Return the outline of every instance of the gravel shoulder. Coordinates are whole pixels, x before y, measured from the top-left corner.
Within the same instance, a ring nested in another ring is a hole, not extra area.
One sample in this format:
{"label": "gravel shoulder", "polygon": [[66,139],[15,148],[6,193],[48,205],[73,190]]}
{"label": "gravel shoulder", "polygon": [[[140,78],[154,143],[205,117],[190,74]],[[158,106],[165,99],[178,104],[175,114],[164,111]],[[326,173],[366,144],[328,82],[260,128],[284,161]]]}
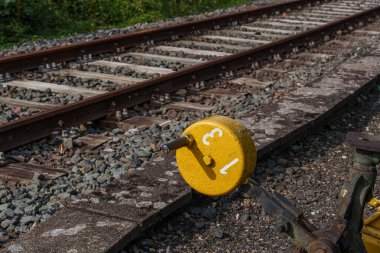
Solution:
{"label": "gravel shoulder", "polygon": [[[326,227],[335,216],[339,191],[348,174],[353,158],[353,150],[344,144],[345,135],[350,131],[380,134],[380,92],[374,91],[366,97],[362,97],[354,107],[330,124],[305,140],[290,147],[290,149],[280,153],[276,153],[267,159],[258,163],[256,179],[263,187],[277,191],[284,195],[305,212],[305,216],[312,222],[321,228]],[[276,231],[276,225],[272,218],[264,213],[260,206],[245,195],[236,193],[226,197],[212,198],[196,195],[192,203],[170,219],[149,231],[143,238],[132,245],[124,251],[133,253],[142,252],[284,252],[291,244],[291,240],[284,235]],[[375,196],[379,197],[379,185],[375,190]]]}

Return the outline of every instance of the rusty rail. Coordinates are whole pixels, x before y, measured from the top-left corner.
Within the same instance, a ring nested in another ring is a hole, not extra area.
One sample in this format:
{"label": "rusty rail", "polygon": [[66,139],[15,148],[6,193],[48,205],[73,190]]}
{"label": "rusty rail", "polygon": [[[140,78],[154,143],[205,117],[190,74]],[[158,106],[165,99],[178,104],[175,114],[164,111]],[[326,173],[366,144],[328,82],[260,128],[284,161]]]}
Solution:
{"label": "rusty rail", "polygon": [[351,26],[356,26],[362,21],[372,18],[380,13],[380,6],[379,6],[354,15],[335,21],[314,29],[292,36],[249,50],[229,56],[224,57],[170,74],[101,95],[64,106],[60,108],[44,112],[0,126],[0,151],[8,150],[34,141],[50,135],[54,130],[77,125],[81,123],[91,121],[106,116],[110,111],[134,106],[150,100],[152,94],[172,92],[185,87],[189,82],[209,79],[215,77],[218,73],[241,68],[245,66],[250,66],[253,61],[258,61],[267,60],[269,56],[277,54],[283,55],[294,48],[303,46],[307,43],[312,41],[316,44],[324,40],[324,36],[330,35],[334,36],[338,31],[345,31]]}
{"label": "rusty rail", "polygon": [[315,4],[325,0],[294,0],[292,1],[273,5],[257,8],[253,8],[242,12],[227,14],[216,17],[209,18],[197,21],[188,22],[171,26],[156,29],[137,32],[125,35],[121,35],[87,42],[83,42],[71,45],[56,47],[44,50],[19,55],[0,58],[0,74],[11,73],[27,70],[35,69],[42,65],[54,62],[56,63],[74,60],[89,54],[95,55],[97,54],[113,52],[120,48],[129,48],[150,41],[159,41],[170,38],[173,36],[180,36],[195,31],[212,29],[216,26],[224,26],[229,25],[233,22],[258,18],[264,15],[270,15],[276,12],[280,12],[298,8],[311,4]]}

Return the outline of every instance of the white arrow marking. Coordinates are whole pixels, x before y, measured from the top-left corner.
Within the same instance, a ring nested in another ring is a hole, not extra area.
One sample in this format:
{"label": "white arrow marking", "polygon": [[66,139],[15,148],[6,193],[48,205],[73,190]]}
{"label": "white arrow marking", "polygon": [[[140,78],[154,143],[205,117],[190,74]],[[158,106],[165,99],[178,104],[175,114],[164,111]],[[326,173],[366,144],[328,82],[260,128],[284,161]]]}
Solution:
{"label": "white arrow marking", "polygon": [[228,164],[226,165],[221,169],[220,168],[220,173],[225,175],[226,173],[227,175],[227,170],[238,162],[239,160],[240,159],[236,158]]}

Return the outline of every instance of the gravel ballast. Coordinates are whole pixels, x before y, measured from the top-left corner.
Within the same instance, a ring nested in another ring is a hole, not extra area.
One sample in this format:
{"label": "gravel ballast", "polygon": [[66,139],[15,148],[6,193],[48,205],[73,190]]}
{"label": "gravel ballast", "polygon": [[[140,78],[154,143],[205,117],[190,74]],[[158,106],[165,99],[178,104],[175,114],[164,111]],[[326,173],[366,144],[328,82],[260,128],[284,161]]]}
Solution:
{"label": "gravel ballast", "polygon": [[0,57],[10,56],[35,51],[42,50],[54,47],[68,45],[80,42],[90,41],[92,40],[125,34],[150,29],[159,28],[189,21],[195,21],[224,14],[228,14],[251,8],[282,2],[287,2],[284,0],[257,0],[250,4],[242,5],[225,9],[221,9],[206,13],[202,13],[202,14],[176,18],[150,23],[136,24],[128,27],[105,30],[99,30],[85,34],[82,34],[53,39],[32,41],[26,42],[18,46],[14,46],[10,48],[0,51]]}
{"label": "gravel ballast", "polygon": [[[310,68],[300,69],[288,75],[263,91],[224,100],[214,96],[189,96],[186,100],[202,102],[207,105],[214,105],[216,109],[209,113],[168,111],[164,108],[152,109],[147,103],[129,110],[129,115],[155,116],[162,119],[171,119],[173,124],[162,127],[155,125],[148,127],[126,131],[117,128],[109,131],[104,131],[92,126],[85,130],[75,127],[58,134],[56,138],[46,139],[0,155],[0,162],[10,159],[65,170],[69,175],[53,180],[36,177],[34,183],[28,186],[22,186],[13,182],[0,181],[0,243],[16,237],[22,232],[27,231],[48,218],[69,201],[75,201],[96,190],[100,190],[131,168],[144,167],[147,161],[151,161],[160,156],[159,147],[162,143],[169,141],[176,137],[191,123],[212,114],[222,114],[238,118],[249,110],[253,110],[272,99],[279,90],[285,92],[307,84],[340,63],[359,56],[378,42],[378,37],[373,37],[338,55],[330,62],[318,62]],[[163,237],[146,238],[131,248],[140,252],[160,250],[186,252],[202,251],[201,245],[211,247],[209,253],[224,248],[225,241],[239,240],[244,247],[249,245],[249,241],[269,233],[272,239],[285,238],[273,232],[269,217],[260,218],[260,207],[238,195],[231,199],[211,200],[202,197],[196,198],[198,204],[183,214],[178,222],[178,232],[174,233],[177,229],[177,224],[167,223],[168,235],[162,230]],[[265,173],[258,178],[266,186],[271,187],[284,193],[298,204],[304,204],[302,198],[306,193],[292,196],[289,186],[282,183],[296,179],[297,183],[289,184],[305,189],[307,185],[314,183],[313,178],[303,179],[302,174],[313,174],[299,162],[299,165],[294,165],[292,156],[302,155],[308,147],[298,144],[291,147],[292,153],[285,155],[275,155],[269,160],[260,164],[257,170]],[[91,133],[110,138],[105,144],[94,150],[87,149],[76,137]],[[268,239],[258,240],[256,252],[268,252]],[[4,121],[9,121],[18,118],[21,114],[14,113],[15,109],[1,106],[9,114]],[[86,87],[102,89],[107,84],[95,82]],[[319,195],[311,190],[307,193],[310,197],[308,204],[315,200]],[[73,81],[69,78],[64,78],[58,82],[65,84]],[[30,96],[21,89],[18,96]],[[278,243],[278,249],[284,248],[288,244]],[[66,96],[55,103],[66,103]],[[187,246],[178,236],[187,239],[189,243]],[[83,87],[82,81],[78,81],[74,86]],[[45,75],[41,75],[41,80],[51,80]],[[66,148],[66,152],[61,152],[61,143]],[[313,214],[318,218],[321,208]],[[30,114],[22,108],[17,108],[25,114]],[[48,93],[46,99],[54,103]],[[264,227],[254,227],[258,223],[262,223]],[[189,232],[181,232],[187,226]],[[237,230],[248,225],[244,231]],[[210,237],[217,242],[212,245]],[[251,228],[259,234],[251,233]],[[194,225],[198,230],[193,233]],[[35,97],[42,97],[37,92]],[[220,223],[223,220],[232,222]],[[200,234],[199,238],[191,237]],[[231,242],[231,253],[234,248]],[[45,48],[43,42],[40,48]],[[161,245],[156,249],[156,245]]]}
{"label": "gravel ballast", "polygon": [[[264,188],[274,190],[282,194],[303,211],[308,219],[320,228],[326,227],[335,217],[339,192],[344,181],[348,177],[348,172],[353,160],[353,149],[344,144],[345,135],[349,132],[365,132],[373,134],[380,134],[380,93],[373,92],[370,96],[362,97],[354,108],[348,111],[335,121],[302,142],[294,144],[286,151],[274,154],[269,158],[258,163],[255,178]],[[266,215],[259,204],[249,198],[247,194],[237,193],[226,197],[212,198],[196,195],[192,203],[170,219],[147,232],[146,236],[124,251],[133,253],[144,252],[284,252],[291,244],[291,239],[276,230],[276,224],[270,216]],[[375,189],[375,196],[379,197],[379,185]]]}
{"label": "gravel ballast", "polygon": [[[37,177],[34,183],[26,187],[13,182],[2,181],[0,194],[3,206],[0,227],[1,241],[5,242],[13,238],[17,238],[20,233],[26,231],[49,217],[68,202],[77,200],[96,190],[100,190],[131,168],[144,167],[147,161],[152,161],[160,156],[159,148],[162,144],[174,139],[190,124],[195,121],[213,114],[218,114],[230,116],[237,118],[244,115],[247,110],[253,110],[275,98],[278,92],[285,92],[308,84],[325,72],[333,70],[333,66],[345,61],[358,57],[377,44],[377,37],[373,36],[340,53],[329,62],[318,62],[313,66],[291,73],[286,77],[280,79],[272,86],[258,93],[239,96],[225,100],[212,96],[203,100],[206,105],[215,105],[216,109],[211,112],[179,112],[162,108],[153,110],[146,104],[128,111],[131,116],[138,114],[148,116],[153,115],[159,118],[172,120],[171,124],[161,127],[157,125],[126,131],[117,128],[110,131],[104,131],[91,127],[84,131],[78,127],[57,134],[56,138],[47,139],[1,154],[0,162],[10,159],[67,171],[68,175],[54,180],[48,180]],[[107,142],[98,148],[92,149],[85,148],[83,144],[77,137],[86,134],[97,134],[109,138]],[[212,211],[205,216],[212,216],[216,213]],[[61,152],[62,143],[67,152]],[[224,238],[224,234],[218,231],[218,236]],[[190,96],[189,100],[194,100],[198,96]],[[203,226],[201,222],[198,226]]]}

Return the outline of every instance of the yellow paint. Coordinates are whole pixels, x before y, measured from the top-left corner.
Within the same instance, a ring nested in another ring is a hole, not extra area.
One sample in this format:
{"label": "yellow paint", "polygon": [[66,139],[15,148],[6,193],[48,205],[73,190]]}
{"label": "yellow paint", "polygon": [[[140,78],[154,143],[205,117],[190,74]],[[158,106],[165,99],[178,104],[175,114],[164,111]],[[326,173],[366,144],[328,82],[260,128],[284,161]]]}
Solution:
{"label": "yellow paint", "polygon": [[377,208],[377,210],[374,214],[369,217],[364,221],[364,225],[362,231],[362,238],[368,253],[376,253],[380,252],[380,201],[375,199],[373,199],[368,203],[371,205]]}
{"label": "yellow paint", "polygon": [[256,165],[256,149],[251,136],[246,128],[238,122],[227,117],[221,116],[213,116],[197,122],[187,128],[182,135],[190,135],[194,141],[190,147],[179,148],[176,152],[176,158],[181,175],[190,186],[197,191],[203,194],[211,196],[219,196],[227,194],[236,188],[250,177]]}
{"label": "yellow paint", "polygon": [[371,205],[376,208],[380,207],[380,201],[374,198],[372,198],[368,204]]}
{"label": "yellow paint", "polygon": [[211,166],[214,160],[213,159],[213,158],[208,155],[207,155],[203,157],[203,162],[204,160],[205,165],[210,166]]}

